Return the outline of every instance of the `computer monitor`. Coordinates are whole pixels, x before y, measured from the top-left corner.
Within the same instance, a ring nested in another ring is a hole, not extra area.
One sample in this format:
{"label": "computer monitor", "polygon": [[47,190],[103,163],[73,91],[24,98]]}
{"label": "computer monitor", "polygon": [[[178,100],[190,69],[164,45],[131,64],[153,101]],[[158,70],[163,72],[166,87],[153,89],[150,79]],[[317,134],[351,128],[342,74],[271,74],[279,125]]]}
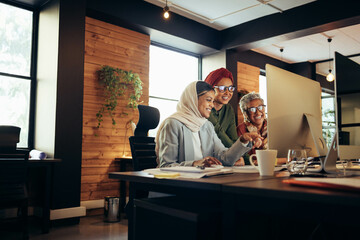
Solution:
{"label": "computer monitor", "polygon": [[360,159],[360,64],[337,52],[335,52],[335,96],[337,100],[335,109],[336,113],[336,121],[338,144],[338,151],[340,159],[348,160],[349,159]]}
{"label": "computer monitor", "polygon": [[320,84],[315,81],[268,64],[266,66],[267,90],[267,107],[268,129],[268,149],[278,149],[278,157],[287,157],[288,150],[294,148],[301,148],[306,150],[308,156],[316,157],[325,156],[328,150],[322,135],[321,91]]}

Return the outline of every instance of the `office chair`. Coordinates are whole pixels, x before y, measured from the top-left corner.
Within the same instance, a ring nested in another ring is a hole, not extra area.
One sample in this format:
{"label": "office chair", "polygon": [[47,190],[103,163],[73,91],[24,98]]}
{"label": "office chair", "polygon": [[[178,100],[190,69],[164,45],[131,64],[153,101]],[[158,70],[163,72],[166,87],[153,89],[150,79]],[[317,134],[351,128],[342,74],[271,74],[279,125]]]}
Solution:
{"label": "office chair", "polygon": [[4,230],[9,233],[13,231],[18,233],[21,228],[23,239],[28,239],[28,204],[27,181],[29,150],[16,150],[16,145],[19,140],[20,128],[12,126],[0,126],[0,209],[17,208],[17,217],[13,219],[1,219],[0,230]]}
{"label": "office chair", "polygon": [[155,145],[155,141],[154,137],[148,137],[148,131],[157,127],[159,123],[160,114],[158,109],[150,106],[142,105],[138,105],[139,115],[139,120],[134,132],[134,136],[129,137],[130,146],[131,148],[133,167],[134,171],[139,171],[150,168],[154,168],[157,166],[156,159]]}
{"label": "office chair", "polygon": [[[155,147],[156,146],[154,137],[148,137],[148,131],[157,127],[160,118],[160,114],[158,109],[150,106],[142,105],[138,105],[139,115],[139,119],[134,132],[134,136],[129,137],[130,147],[131,147],[132,159],[133,171],[141,171],[145,169],[157,167]],[[128,217],[132,217],[132,211],[131,207],[133,204],[133,198],[147,198],[149,193],[146,191],[139,191],[133,195],[130,192],[129,199],[129,203],[125,207],[125,211]]]}
{"label": "office chair", "polygon": [[[135,239],[154,238],[160,235],[160,239],[190,239],[192,234],[197,235],[196,239],[220,239],[220,233],[216,232],[216,228],[204,231],[212,224],[219,224],[220,215],[216,208],[214,209],[215,204],[205,208],[203,207],[205,203],[202,202],[198,204],[194,198],[187,196],[177,196],[166,194],[153,192],[152,197],[148,199],[148,192],[138,189],[135,193],[130,190],[129,203],[125,209],[129,219],[133,218],[134,224],[129,227],[129,234]],[[148,131],[157,127],[160,116],[158,109],[149,106],[139,105],[139,120],[133,136],[129,138],[133,161],[133,167],[135,171],[140,171],[149,168],[157,167],[155,147],[155,142],[153,137],[148,137]],[[170,224],[177,227],[163,229],[159,232],[157,226]],[[178,232],[178,225],[186,226],[187,231]],[[208,202],[212,202],[210,198]]]}

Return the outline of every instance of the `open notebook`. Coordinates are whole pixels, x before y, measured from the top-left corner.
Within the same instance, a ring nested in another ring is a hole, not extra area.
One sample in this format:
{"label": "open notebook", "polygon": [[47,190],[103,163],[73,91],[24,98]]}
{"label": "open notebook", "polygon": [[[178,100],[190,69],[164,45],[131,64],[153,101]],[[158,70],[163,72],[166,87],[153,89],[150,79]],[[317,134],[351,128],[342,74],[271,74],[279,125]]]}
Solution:
{"label": "open notebook", "polygon": [[212,176],[232,173],[234,171],[230,168],[218,167],[208,167],[203,169],[196,167],[174,166],[176,167],[161,168],[157,168],[147,169],[143,171],[146,172],[150,174],[155,176],[157,178],[174,178],[178,177],[187,178],[200,178],[208,176]]}
{"label": "open notebook", "polygon": [[[143,171],[146,172],[158,178],[175,178],[179,177],[186,178],[199,178],[212,176],[225,174],[229,174],[234,172],[241,173],[258,173],[258,170],[254,167],[250,165],[245,166],[241,166],[225,167],[218,165],[214,167],[210,167],[202,169],[197,167],[190,167],[180,166],[164,168],[159,168],[147,169]],[[286,169],[286,165],[282,166],[276,166],[274,170],[279,171]]]}

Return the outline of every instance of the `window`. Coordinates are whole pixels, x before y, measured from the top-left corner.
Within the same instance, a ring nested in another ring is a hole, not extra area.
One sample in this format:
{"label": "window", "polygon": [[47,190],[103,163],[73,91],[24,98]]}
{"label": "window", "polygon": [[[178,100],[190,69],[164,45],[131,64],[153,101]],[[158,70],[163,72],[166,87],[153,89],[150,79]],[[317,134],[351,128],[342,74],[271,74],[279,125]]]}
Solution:
{"label": "window", "polygon": [[322,102],[322,127],[323,135],[324,139],[330,148],[331,142],[335,133],[336,128],[335,119],[335,110],[334,95],[330,94],[331,93],[322,92],[322,98],[321,96]]}
{"label": "window", "polygon": [[0,91],[0,125],[13,125],[21,127],[20,141],[16,146],[22,148],[28,147],[30,112],[30,97],[32,73],[32,47],[33,23],[33,12],[28,10],[1,3],[0,4]]}
{"label": "window", "polygon": [[259,77],[259,92],[260,96],[264,99],[264,104],[267,105],[267,91],[266,80],[266,76],[260,74]]}
{"label": "window", "polygon": [[[150,62],[149,85],[149,105],[158,108],[160,112],[160,123],[170,115],[176,111],[176,106],[182,92],[189,83],[198,80],[199,72],[199,57],[194,56],[152,45],[150,47]],[[149,131],[149,136],[155,136],[157,129]]]}

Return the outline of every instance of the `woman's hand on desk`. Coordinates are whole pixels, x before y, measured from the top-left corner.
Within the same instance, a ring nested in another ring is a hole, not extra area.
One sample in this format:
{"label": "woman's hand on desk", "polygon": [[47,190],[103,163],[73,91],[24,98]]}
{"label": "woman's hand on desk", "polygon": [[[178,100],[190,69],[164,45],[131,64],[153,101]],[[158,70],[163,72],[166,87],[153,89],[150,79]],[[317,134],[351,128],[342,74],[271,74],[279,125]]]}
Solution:
{"label": "woman's hand on desk", "polygon": [[263,137],[261,137],[258,133],[254,132],[250,132],[248,133],[244,133],[244,134],[240,136],[240,141],[245,144],[252,140],[253,143],[253,148],[258,148],[260,147],[262,143]]}
{"label": "woman's hand on desk", "polygon": [[217,159],[213,157],[209,156],[207,157],[206,157],[200,160],[197,160],[193,162],[193,166],[198,166],[211,167],[211,165],[222,165],[222,163]]}
{"label": "woman's hand on desk", "polygon": [[240,159],[235,162],[234,166],[244,166],[245,164],[244,158],[242,156]]}

